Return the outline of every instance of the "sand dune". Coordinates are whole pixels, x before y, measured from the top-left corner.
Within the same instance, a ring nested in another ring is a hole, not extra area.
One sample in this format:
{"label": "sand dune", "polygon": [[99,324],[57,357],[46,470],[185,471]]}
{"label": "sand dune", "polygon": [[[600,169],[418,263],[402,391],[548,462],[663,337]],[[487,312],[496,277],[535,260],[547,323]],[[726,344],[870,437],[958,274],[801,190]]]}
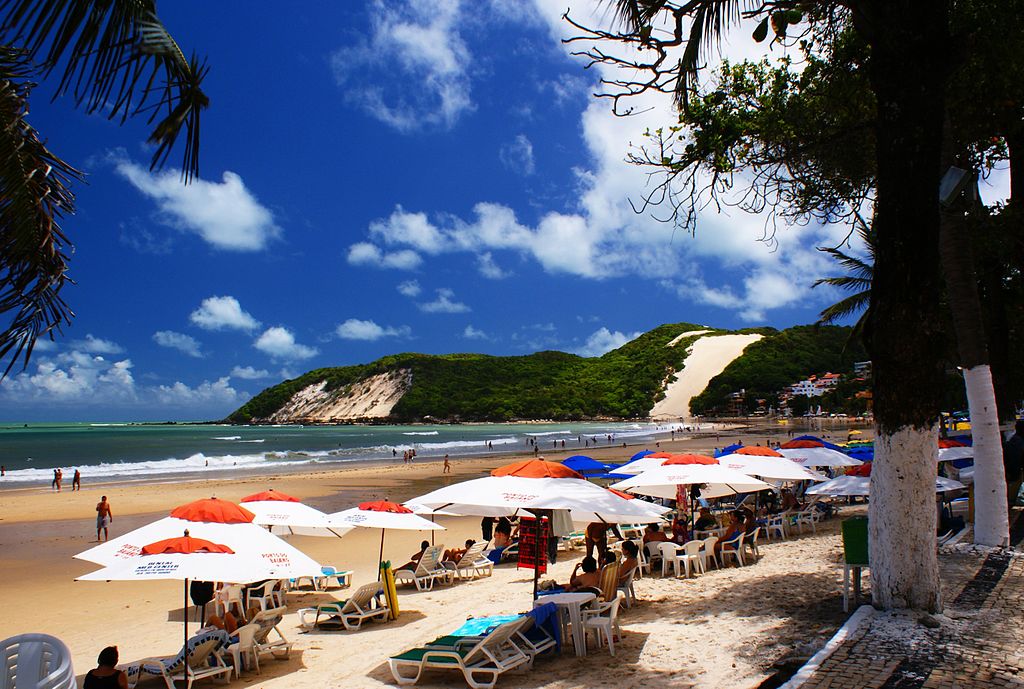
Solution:
{"label": "sand dune", "polygon": [[701,337],[690,346],[690,352],[685,361],[684,367],[666,387],[665,398],[655,404],[650,413],[652,419],[680,419],[690,416],[689,402],[691,398],[701,393],[707,386],[711,379],[723,371],[726,366],[743,353],[747,346],[763,338],[761,334],[731,334]]}

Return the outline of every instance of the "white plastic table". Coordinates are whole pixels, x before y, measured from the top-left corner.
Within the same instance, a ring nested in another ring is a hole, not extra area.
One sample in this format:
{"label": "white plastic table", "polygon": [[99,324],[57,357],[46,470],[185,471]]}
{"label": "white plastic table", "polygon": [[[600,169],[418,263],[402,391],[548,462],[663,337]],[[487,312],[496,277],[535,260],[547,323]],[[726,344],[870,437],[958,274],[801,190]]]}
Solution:
{"label": "white plastic table", "polygon": [[534,603],[534,608],[547,603],[553,603],[558,607],[560,615],[567,614],[572,628],[572,634],[575,651],[577,656],[586,656],[586,639],[582,624],[582,606],[596,599],[596,594],[589,592],[571,592],[548,595],[539,597]]}

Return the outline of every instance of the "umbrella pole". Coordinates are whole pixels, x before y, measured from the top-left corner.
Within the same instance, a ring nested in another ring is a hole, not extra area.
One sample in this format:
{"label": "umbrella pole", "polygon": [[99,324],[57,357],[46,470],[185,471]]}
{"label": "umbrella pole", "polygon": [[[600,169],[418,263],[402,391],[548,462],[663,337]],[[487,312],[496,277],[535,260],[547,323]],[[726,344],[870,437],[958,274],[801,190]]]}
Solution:
{"label": "umbrella pole", "polygon": [[188,621],[187,610],[188,612],[189,590],[189,581],[187,577],[184,581],[183,598],[184,605],[183,608],[184,633],[183,648],[183,656],[186,660],[185,664],[185,674],[186,684],[188,684],[189,663],[187,661]]}
{"label": "umbrella pole", "polygon": [[381,538],[378,563],[378,583],[381,579],[381,572],[380,563],[383,562],[383,550],[385,531],[382,527],[381,532]]}

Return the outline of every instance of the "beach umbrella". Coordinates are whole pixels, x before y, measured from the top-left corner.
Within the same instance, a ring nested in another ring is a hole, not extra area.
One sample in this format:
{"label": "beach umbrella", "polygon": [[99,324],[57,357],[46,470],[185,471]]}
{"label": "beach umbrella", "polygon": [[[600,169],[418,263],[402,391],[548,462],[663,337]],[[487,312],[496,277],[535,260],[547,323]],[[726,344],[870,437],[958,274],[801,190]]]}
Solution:
{"label": "beach umbrella", "polygon": [[718,464],[693,463],[689,464],[679,463],[669,464],[650,469],[629,479],[613,484],[612,488],[641,494],[670,499],[676,499],[678,486],[700,484],[702,498],[712,498],[739,493],[753,492],[770,489],[771,485],[734,469]]}
{"label": "beach umbrella", "polygon": [[[870,479],[865,476],[844,475],[813,486],[805,492],[810,495],[831,496],[869,496]],[[943,477],[936,477],[936,492],[947,492],[966,488],[965,484]]]}
{"label": "beach umbrella", "polygon": [[[272,561],[257,556],[251,552],[239,553],[230,546],[191,536],[187,528],[181,536],[169,538],[143,545],[136,553],[120,559],[97,571],[78,577],[79,581],[130,581],[183,580],[183,648],[188,645],[189,580],[246,583],[274,579],[287,578],[282,569]],[[236,530],[236,537],[242,533]],[[186,675],[189,670],[186,662]]]}
{"label": "beach umbrella", "polygon": [[969,459],[973,458],[973,447],[968,446],[959,441],[950,439],[940,438],[938,443],[939,447],[937,457],[938,461],[952,461],[962,459]]}
{"label": "beach umbrella", "polygon": [[716,450],[715,457],[716,457],[733,453],[737,450],[743,446],[742,441],[741,443],[737,443],[724,447],[719,450]]}
{"label": "beach umbrella", "polygon": [[585,476],[590,476],[596,474],[604,474],[613,468],[588,456],[577,455],[564,459],[561,463],[565,466]]}
{"label": "beach umbrella", "polygon": [[763,450],[768,450],[771,454],[760,452],[752,452],[753,447],[749,446],[741,449],[735,453],[718,457],[718,461],[722,465],[749,475],[765,478],[796,481],[805,480],[821,481],[828,477],[813,471],[782,455],[767,448],[759,448]]}
{"label": "beach umbrella", "polygon": [[672,457],[673,453],[663,452],[651,453],[641,458],[632,461],[614,469],[615,476],[630,476],[638,474],[649,469],[661,466],[664,461]]}
{"label": "beach umbrella", "polygon": [[654,453],[655,452],[648,449],[646,449],[638,452],[631,456],[630,461],[633,461]]}
{"label": "beach umbrella", "polygon": [[351,531],[351,527],[344,527],[334,524],[326,513],[304,504],[297,498],[272,489],[244,497],[240,501],[244,507],[254,514],[254,522],[259,525],[268,527],[271,532],[278,535],[294,535],[328,537],[340,537]]}
{"label": "beach umbrella", "polygon": [[801,443],[807,442],[816,443],[829,449],[840,451],[844,449],[839,445],[835,444],[813,435],[803,435],[796,437],[780,446],[783,449],[788,449],[801,447]]}
{"label": "beach umbrella", "polygon": [[[568,510],[573,522],[648,523],[661,520],[642,501],[625,499],[615,493],[588,482],[578,473],[559,463],[534,458],[500,467],[491,472],[491,476],[470,480],[444,487],[413,499],[418,503],[437,509],[442,509],[464,515],[489,516],[507,516],[534,510]],[[534,567],[534,597],[536,598],[539,567]],[[541,558],[541,545],[538,538],[536,560]]]}
{"label": "beach umbrella", "polygon": [[446,528],[416,514],[410,507],[389,501],[371,501],[361,503],[356,507],[334,513],[330,515],[333,522],[348,527],[377,528],[381,529],[379,561],[383,561],[383,552],[386,529],[409,530],[442,530]]}
{"label": "beach umbrella", "polygon": [[254,522],[254,513],[230,501],[212,498],[192,502],[175,508],[168,517],[163,518],[75,555],[74,557],[106,566],[137,556],[145,545],[180,536],[188,529],[191,537],[228,545],[237,553],[250,555],[274,564],[280,578],[292,578],[321,575],[321,568],[319,564],[285,541]]}
{"label": "beach umbrella", "polygon": [[840,451],[827,446],[823,441],[805,439],[788,442],[780,446],[778,452],[782,455],[805,467],[832,467],[855,466],[862,464],[861,460],[851,457]]}

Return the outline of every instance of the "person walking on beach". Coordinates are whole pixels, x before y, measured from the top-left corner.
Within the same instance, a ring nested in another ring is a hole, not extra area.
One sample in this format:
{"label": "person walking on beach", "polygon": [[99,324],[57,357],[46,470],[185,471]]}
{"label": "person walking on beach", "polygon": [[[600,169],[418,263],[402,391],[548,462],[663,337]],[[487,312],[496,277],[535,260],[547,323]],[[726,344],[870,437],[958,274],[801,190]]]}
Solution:
{"label": "person walking on beach", "polygon": [[77,467],[73,476],[72,491],[81,491],[81,476],[80,471]]}
{"label": "person walking on beach", "polygon": [[56,471],[56,477],[55,479],[57,492],[61,492],[63,475],[62,469],[58,468]]}
{"label": "person walking on beach", "polygon": [[443,473],[448,474],[446,473],[451,473],[451,467],[448,454],[445,454],[444,459],[443,469]]}
{"label": "person walking on beach", "polygon": [[112,510],[105,494],[96,506],[97,518],[96,522],[97,534],[97,542],[101,541],[101,530],[103,535],[103,540],[109,540],[108,528],[112,520]]}
{"label": "person walking on beach", "polygon": [[57,490],[58,478],[58,469],[53,469],[53,478],[51,484],[51,488],[54,492]]}

